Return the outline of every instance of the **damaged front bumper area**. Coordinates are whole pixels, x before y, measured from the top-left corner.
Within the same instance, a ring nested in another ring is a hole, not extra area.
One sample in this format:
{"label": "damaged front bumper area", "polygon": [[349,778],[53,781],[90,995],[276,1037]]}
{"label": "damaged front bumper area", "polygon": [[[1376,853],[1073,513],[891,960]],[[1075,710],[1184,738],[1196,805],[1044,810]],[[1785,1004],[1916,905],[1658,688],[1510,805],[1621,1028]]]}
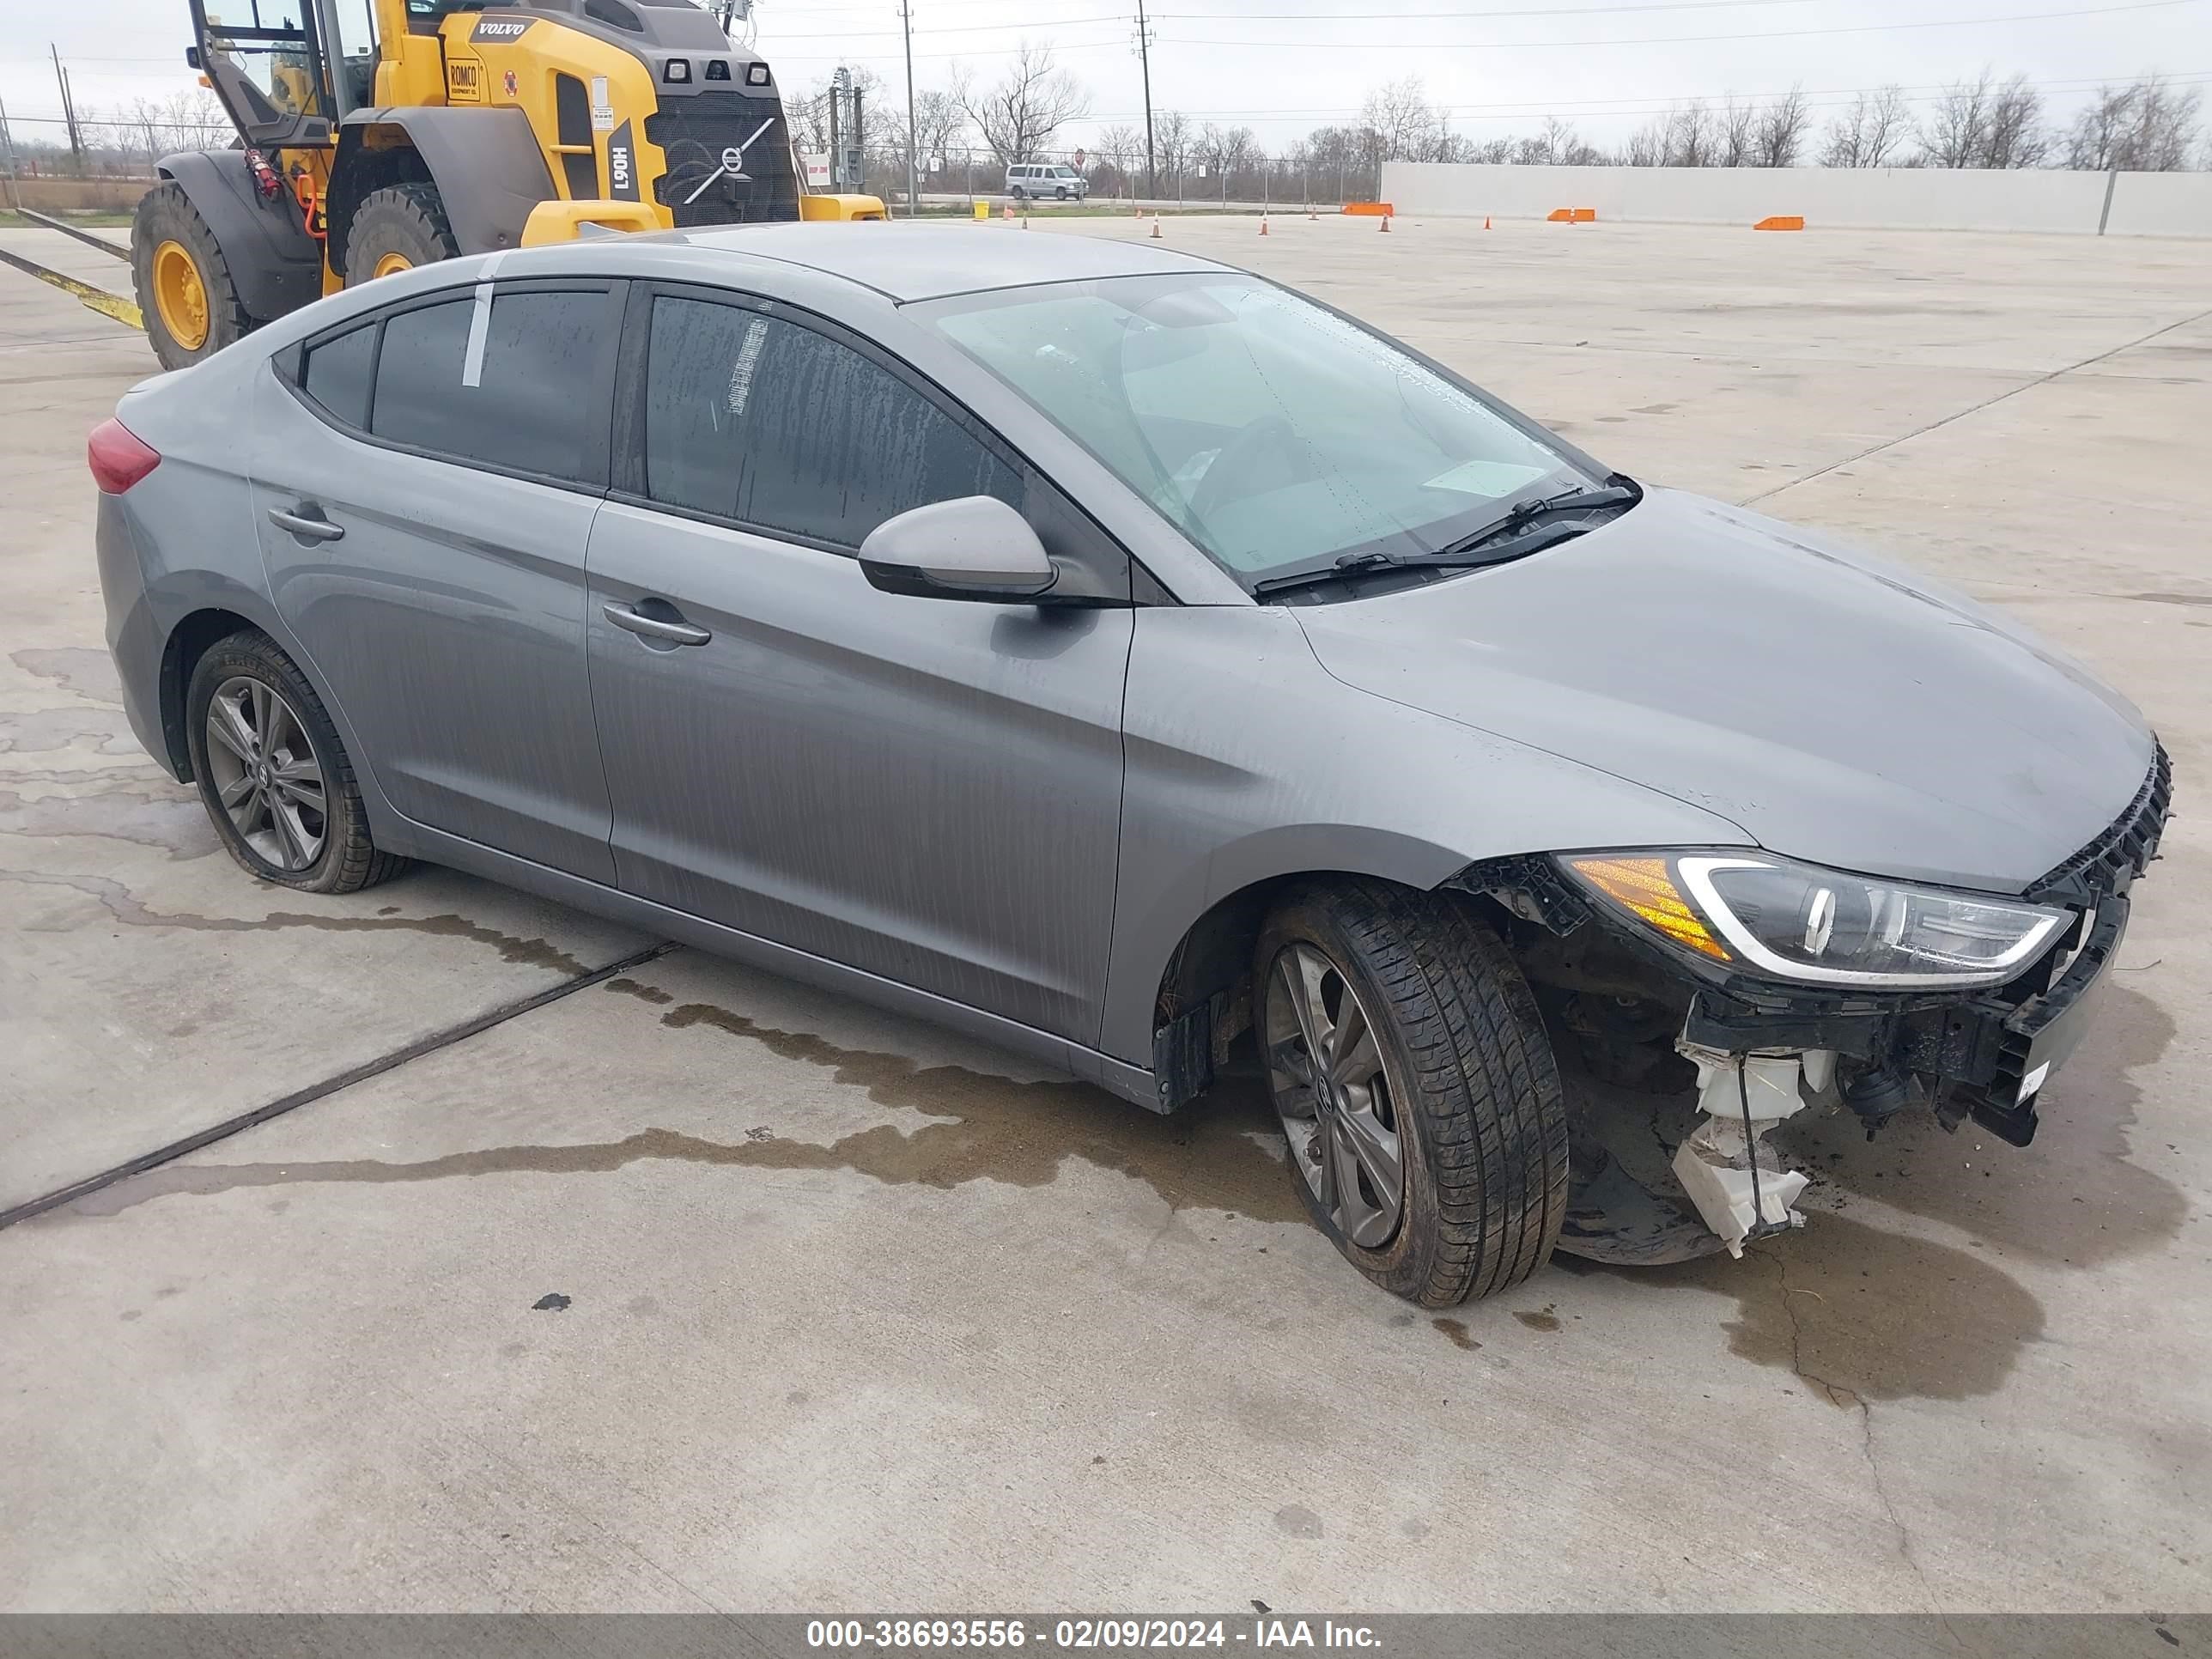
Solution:
{"label": "damaged front bumper area", "polygon": [[[1807,1182],[1765,1143],[1768,1133],[1806,1107],[1852,1111],[1872,1136],[1896,1113],[1925,1104],[1948,1131],[1968,1118],[2016,1147],[2034,1139],[2039,1099],[2089,1026],[2126,933],[2131,886],[2154,860],[2170,805],[2171,770],[2162,749],[2134,801],[2102,836],[2028,888],[2018,901],[2064,918],[2002,983],[1967,989],[1881,988],[1786,981],[1686,922],[1670,934],[1668,918],[1632,920],[1548,856],[1494,860],[1469,868],[1450,884],[1501,906],[1510,939],[1559,1043],[1575,1102],[1574,1195],[1560,1249],[1614,1262],[1651,1264],[1729,1249],[1802,1222],[1792,1207]],[[1655,1164],[1654,1142],[1672,1148],[1662,1166]]]}

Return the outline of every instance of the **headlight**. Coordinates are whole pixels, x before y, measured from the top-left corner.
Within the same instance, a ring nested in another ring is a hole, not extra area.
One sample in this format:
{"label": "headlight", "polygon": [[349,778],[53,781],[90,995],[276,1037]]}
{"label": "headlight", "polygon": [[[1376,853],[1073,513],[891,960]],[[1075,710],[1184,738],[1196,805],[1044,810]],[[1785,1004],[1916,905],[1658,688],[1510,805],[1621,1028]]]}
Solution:
{"label": "headlight", "polygon": [[1560,860],[1584,887],[1666,940],[1716,962],[1790,981],[1873,988],[1963,988],[2003,983],[2038,955],[2070,919],[2068,913],[2023,903],[1871,879],[1761,854],[1571,854]]}

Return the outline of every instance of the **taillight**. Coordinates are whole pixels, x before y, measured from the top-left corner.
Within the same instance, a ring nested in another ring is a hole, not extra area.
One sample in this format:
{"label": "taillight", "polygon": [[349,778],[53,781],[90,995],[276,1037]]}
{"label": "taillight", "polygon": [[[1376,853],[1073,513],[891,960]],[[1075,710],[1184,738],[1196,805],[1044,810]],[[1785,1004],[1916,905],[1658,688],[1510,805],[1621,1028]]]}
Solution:
{"label": "taillight", "polygon": [[152,472],[160,464],[161,455],[114,418],[110,418],[91,431],[88,442],[88,465],[100,491],[111,495],[123,495]]}

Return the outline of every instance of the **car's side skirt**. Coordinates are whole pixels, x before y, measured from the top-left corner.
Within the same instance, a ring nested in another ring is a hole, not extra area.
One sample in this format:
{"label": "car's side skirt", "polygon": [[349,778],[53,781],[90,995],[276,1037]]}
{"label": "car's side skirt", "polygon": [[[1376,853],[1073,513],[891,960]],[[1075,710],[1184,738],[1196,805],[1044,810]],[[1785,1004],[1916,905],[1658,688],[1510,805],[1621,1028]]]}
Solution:
{"label": "car's side skirt", "polygon": [[951,1000],[711,921],[410,821],[405,821],[404,844],[386,848],[497,882],[905,1016],[951,1029],[1095,1084],[1132,1103],[1160,1110],[1153,1073],[1062,1037]]}

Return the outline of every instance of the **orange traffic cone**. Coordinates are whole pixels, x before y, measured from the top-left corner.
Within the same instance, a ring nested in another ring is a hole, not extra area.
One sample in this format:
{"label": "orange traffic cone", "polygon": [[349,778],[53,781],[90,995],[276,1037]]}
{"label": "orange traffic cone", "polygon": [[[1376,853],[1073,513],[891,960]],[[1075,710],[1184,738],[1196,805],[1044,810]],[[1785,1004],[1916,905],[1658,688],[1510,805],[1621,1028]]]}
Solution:
{"label": "orange traffic cone", "polygon": [[1488,231],[1492,228],[1491,216],[1486,214],[1484,230]]}
{"label": "orange traffic cone", "polygon": [[1310,208],[1308,216],[1309,221],[1317,222],[1318,219],[1317,212]]}
{"label": "orange traffic cone", "polygon": [[1003,205],[1003,216],[1006,221],[1011,222],[1014,216],[1012,203],[1009,201]]}
{"label": "orange traffic cone", "polygon": [[1380,228],[1382,233],[1386,234],[1390,231],[1390,217],[1386,214],[1381,217]]}
{"label": "orange traffic cone", "polygon": [[1259,234],[1263,237],[1267,236],[1269,233],[1267,217],[1264,211],[1261,222]]}
{"label": "orange traffic cone", "polygon": [[1159,216],[1156,211],[1153,216],[1152,228],[1151,234],[1151,239],[1157,240],[1162,239],[1162,232]]}

